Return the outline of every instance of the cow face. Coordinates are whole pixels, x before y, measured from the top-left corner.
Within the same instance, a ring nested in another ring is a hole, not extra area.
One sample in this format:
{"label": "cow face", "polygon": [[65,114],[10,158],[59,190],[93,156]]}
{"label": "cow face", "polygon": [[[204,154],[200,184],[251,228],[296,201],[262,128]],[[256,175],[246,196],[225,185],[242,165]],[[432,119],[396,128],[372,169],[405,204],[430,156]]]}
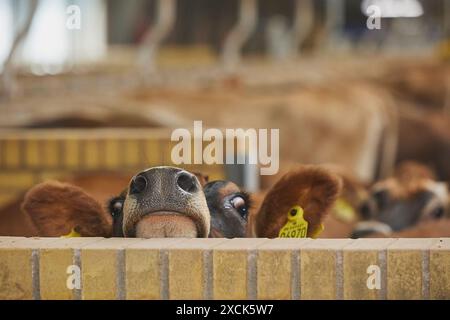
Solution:
{"label": "cow face", "polygon": [[449,206],[448,190],[445,183],[437,182],[430,178],[423,175],[418,175],[401,176],[397,175],[393,177],[377,183],[372,187],[369,198],[363,204],[360,210],[364,221],[358,224],[351,236],[356,238],[366,236],[372,233],[379,233],[387,235],[394,232],[409,228],[423,221],[428,221],[442,218],[448,214]]}
{"label": "cow face", "polygon": [[240,188],[232,182],[226,181],[216,181],[205,184],[204,191],[211,217],[211,237],[224,237],[228,238],[241,237],[245,237],[247,233],[247,224],[250,205],[250,196],[246,193],[240,190]]}
{"label": "cow face", "polygon": [[228,181],[215,181],[208,183],[201,175],[200,179],[194,174],[179,168],[163,166],[147,169],[135,175],[122,193],[110,200],[106,210],[92,197],[79,188],[69,184],[54,182],[45,182],[34,187],[26,194],[22,207],[30,217],[39,232],[39,236],[58,236],[68,233],[73,229],[83,236],[147,237],[243,237],[248,236],[277,238],[279,229],[286,223],[288,209],[296,204],[305,209],[305,218],[309,224],[307,236],[314,237],[321,228],[323,219],[332,206],[341,188],[341,180],[329,171],[313,166],[300,166],[282,177],[264,196],[258,210],[253,211],[250,202],[250,196],[233,183]]}
{"label": "cow face", "polygon": [[[153,183],[153,190],[149,190],[147,194],[136,197],[129,190],[135,187],[136,177],[142,176],[142,173],[133,178],[129,188],[116,197],[112,198],[108,204],[108,209],[113,218],[113,236],[120,237],[126,236],[149,237],[193,237],[204,236],[205,233],[197,232],[198,228],[205,228],[205,221],[211,221],[207,227],[210,237],[224,237],[228,238],[245,237],[247,232],[247,220],[250,203],[250,196],[231,181],[214,181],[206,184],[203,188],[203,193],[188,193],[178,185],[177,187],[184,191],[180,196],[188,197],[186,203],[179,201],[174,207],[170,202],[165,204],[164,199],[177,199],[178,197],[163,198]],[[207,205],[207,212],[203,206],[198,211],[202,213],[201,219],[195,219],[200,214],[185,214],[183,208],[187,204],[189,208],[196,208],[197,201],[202,203],[203,199],[194,200],[194,205],[190,204],[190,197],[198,197],[205,198]],[[139,222],[135,223],[134,232],[127,233],[123,231],[127,223],[131,224],[129,217],[135,216],[142,217]],[[162,213],[157,206],[147,206],[155,198],[160,199],[159,203],[164,203],[158,207],[163,208]],[[195,183],[195,177],[199,177],[198,173],[193,175],[184,171]],[[193,217],[187,224],[183,224],[183,217]],[[174,168],[168,168],[165,174],[169,174]],[[177,210],[176,213],[167,213],[168,210]],[[126,203],[133,203],[130,210]],[[175,227],[180,220],[182,221],[178,228]],[[134,212],[148,212],[143,214]],[[174,191],[180,193],[179,189]],[[138,209],[142,207],[146,209]]]}
{"label": "cow face", "polygon": [[127,190],[123,196],[109,205],[114,218],[114,235],[119,236],[121,232],[125,237],[140,237],[144,238],[153,237],[207,237],[210,229],[210,216],[204,193],[199,181],[195,175],[182,169],[171,167],[154,167],[139,173],[132,178]]}

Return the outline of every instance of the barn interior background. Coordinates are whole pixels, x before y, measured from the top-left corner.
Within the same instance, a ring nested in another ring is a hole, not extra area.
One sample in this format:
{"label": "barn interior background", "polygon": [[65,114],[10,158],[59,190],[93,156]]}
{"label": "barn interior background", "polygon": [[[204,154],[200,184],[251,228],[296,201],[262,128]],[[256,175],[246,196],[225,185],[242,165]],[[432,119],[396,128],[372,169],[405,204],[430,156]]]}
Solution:
{"label": "barn interior background", "polygon": [[[131,1],[109,0],[0,0],[0,205],[7,208],[33,184],[49,178],[74,179],[102,200],[120,191],[133,174],[147,167],[171,163],[171,133],[174,128],[192,128],[193,120],[202,120],[205,127],[226,128],[280,128],[280,174],[296,163],[331,163],[345,169],[365,184],[389,176],[398,162],[405,160],[416,160],[433,167],[439,180],[450,181],[450,78],[448,61],[450,57],[450,0],[419,1],[297,0],[135,0]],[[274,177],[258,175],[252,166],[194,165],[187,168],[209,174],[212,179],[229,177],[253,191],[267,188],[275,181]],[[118,183],[105,185],[100,179],[113,175]],[[377,12],[373,7],[380,9],[381,19],[369,17]],[[91,176],[101,177],[92,182]]]}

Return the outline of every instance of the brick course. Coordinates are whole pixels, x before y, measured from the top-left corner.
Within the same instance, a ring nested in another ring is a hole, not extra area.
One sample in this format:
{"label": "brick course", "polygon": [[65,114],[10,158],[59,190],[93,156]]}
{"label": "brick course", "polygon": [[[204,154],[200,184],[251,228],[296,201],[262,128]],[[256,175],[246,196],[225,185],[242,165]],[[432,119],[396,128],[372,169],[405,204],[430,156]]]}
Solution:
{"label": "brick course", "polygon": [[[450,239],[316,239],[190,239],[44,238],[0,237],[0,299],[450,299]],[[81,266],[81,290],[67,288],[68,270],[69,265]],[[372,265],[378,266],[381,273],[380,289],[370,289],[367,285],[367,268]]]}

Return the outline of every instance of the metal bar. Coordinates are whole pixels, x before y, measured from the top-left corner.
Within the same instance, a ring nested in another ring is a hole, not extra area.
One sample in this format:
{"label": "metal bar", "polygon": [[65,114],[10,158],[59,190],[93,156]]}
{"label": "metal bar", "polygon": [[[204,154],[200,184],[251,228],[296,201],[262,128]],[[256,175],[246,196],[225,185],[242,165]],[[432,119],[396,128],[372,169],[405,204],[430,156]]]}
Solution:
{"label": "metal bar", "polygon": [[157,54],[162,41],[166,38],[173,28],[176,18],[176,0],[158,0],[157,4],[156,23],[152,26],[150,26],[146,32],[142,43],[138,51],[138,64],[139,70],[145,74],[150,74],[155,71]]}
{"label": "metal bar", "polygon": [[222,53],[222,58],[225,69],[232,72],[237,66],[241,59],[241,51],[243,46],[255,29],[258,19],[258,5],[257,0],[240,0],[239,15],[238,21],[226,38]]}

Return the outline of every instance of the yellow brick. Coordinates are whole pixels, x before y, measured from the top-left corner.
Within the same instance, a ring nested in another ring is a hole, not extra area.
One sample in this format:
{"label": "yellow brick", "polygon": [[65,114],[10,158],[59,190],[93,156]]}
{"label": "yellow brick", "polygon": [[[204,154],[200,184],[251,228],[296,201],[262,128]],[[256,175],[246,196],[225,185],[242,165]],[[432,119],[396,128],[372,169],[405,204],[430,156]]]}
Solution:
{"label": "yellow brick", "polygon": [[[291,294],[292,292],[292,283],[294,272],[291,267],[292,265],[292,252],[301,249],[311,239],[283,239],[279,238],[268,241],[258,248],[257,271],[257,291],[258,299],[289,299],[293,298]],[[298,281],[295,285],[299,289],[299,285]]]}
{"label": "yellow brick", "polygon": [[33,299],[32,273],[31,260],[31,249],[6,249],[0,248],[0,299]]}
{"label": "yellow brick", "polygon": [[336,271],[337,259],[337,251],[349,244],[352,240],[344,239],[315,239],[306,244],[304,249],[300,253],[301,259],[300,266],[301,292],[300,290],[301,299],[337,299],[337,275]]}
{"label": "yellow brick", "polygon": [[40,291],[41,299],[64,300],[74,299],[74,290],[67,287],[67,282],[68,278],[71,274],[67,272],[68,267],[75,264],[74,257],[74,250],[82,247],[90,243],[99,241],[103,238],[63,238],[44,246],[40,250],[40,257],[39,261],[40,267]]}
{"label": "yellow brick", "polygon": [[28,188],[33,185],[35,180],[33,175],[31,172],[17,171],[19,172],[13,171],[15,172],[0,172],[0,188],[11,190],[22,190]]}
{"label": "yellow brick", "polygon": [[41,245],[56,240],[53,238],[42,239],[26,238],[4,238],[0,240],[0,300],[7,299],[34,299],[33,289],[32,266],[32,253],[33,249],[37,248]]}
{"label": "yellow brick", "polygon": [[28,168],[35,168],[40,166],[41,164],[42,159],[41,152],[40,148],[41,148],[39,141],[35,139],[30,139],[26,141],[25,163]]}
{"label": "yellow brick", "polygon": [[99,145],[97,141],[93,140],[86,140],[84,146],[84,165],[85,165],[87,169],[96,169],[100,167],[100,156]]}
{"label": "yellow brick", "polygon": [[169,299],[203,299],[205,295],[204,288],[205,279],[204,270],[204,252],[213,246],[225,240],[222,239],[189,239],[173,247],[169,248]]}
{"label": "yellow brick", "polygon": [[70,169],[78,168],[80,165],[80,141],[76,139],[72,138],[68,138],[64,142],[63,162],[66,167]]}
{"label": "yellow brick", "polygon": [[109,139],[105,141],[105,150],[104,154],[105,162],[105,167],[109,169],[115,169],[119,168],[121,164],[120,161],[120,155],[121,151],[119,147],[119,142],[116,140]]}
{"label": "yellow brick", "polygon": [[137,241],[137,239],[109,238],[86,246],[81,249],[82,281],[82,299],[90,300],[101,299],[117,299],[119,295],[119,288],[117,285],[117,274],[118,256],[119,250]]}
{"label": "yellow brick", "polygon": [[57,140],[53,139],[49,139],[42,142],[43,147],[43,151],[42,156],[43,164],[48,168],[54,168],[58,166],[59,164],[59,145]]}
{"label": "yellow brick", "polygon": [[[369,289],[367,285],[367,281],[371,275],[367,273],[369,266],[379,266],[381,273],[380,275],[381,279],[386,276],[385,271],[386,273],[385,267],[379,259],[380,251],[386,250],[387,246],[395,240],[389,239],[359,239],[344,248],[343,252],[344,292],[344,299],[357,299],[372,300],[381,298],[381,294],[380,291],[384,288],[376,289]],[[379,285],[385,285],[382,281]]]}
{"label": "yellow brick", "polygon": [[135,249],[135,250],[126,250],[126,273],[127,277],[126,288],[126,295],[127,299],[141,300],[144,299],[161,299],[161,286],[160,282],[161,270],[159,269],[160,263],[160,257],[159,250],[153,250]]}
{"label": "yellow brick", "polygon": [[128,246],[126,250],[126,298],[135,300],[140,299],[163,299],[161,292],[162,261],[160,256],[161,250],[166,248],[171,245],[178,242],[185,241],[180,239],[148,239]]}
{"label": "yellow brick", "polygon": [[249,251],[269,240],[265,239],[231,239],[233,240],[228,240],[214,248],[213,253],[213,295],[214,299],[247,299],[249,295],[248,283],[249,279],[248,268],[249,268],[248,261]]}
{"label": "yellow brick", "polygon": [[277,251],[273,252],[263,251],[258,252],[258,299],[281,299],[285,300],[291,298],[291,252],[285,251]]}
{"label": "yellow brick", "polygon": [[140,149],[139,146],[139,142],[136,140],[127,140],[123,142],[124,148],[125,149],[120,152],[120,157],[123,158],[124,165],[128,167],[135,167],[139,166],[140,162],[139,160],[140,158],[140,153],[144,153],[145,150]]}
{"label": "yellow brick", "polygon": [[424,254],[428,248],[437,240],[431,239],[399,239],[388,247],[387,260],[387,299],[423,299],[423,269],[422,262],[424,258]]}
{"label": "yellow brick", "polygon": [[433,245],[430,250],[430,299],[450,299],[450,238],[441,238],[438,242]]}
{"label": "yellow brick", "polygon": [[5,166],[9,168],[15,168],[19,167],[21,159],[20,158],[20,140],[18,139],[9,139],[3,142],[5,143],[3,144],[4,148],[4,160]]}

